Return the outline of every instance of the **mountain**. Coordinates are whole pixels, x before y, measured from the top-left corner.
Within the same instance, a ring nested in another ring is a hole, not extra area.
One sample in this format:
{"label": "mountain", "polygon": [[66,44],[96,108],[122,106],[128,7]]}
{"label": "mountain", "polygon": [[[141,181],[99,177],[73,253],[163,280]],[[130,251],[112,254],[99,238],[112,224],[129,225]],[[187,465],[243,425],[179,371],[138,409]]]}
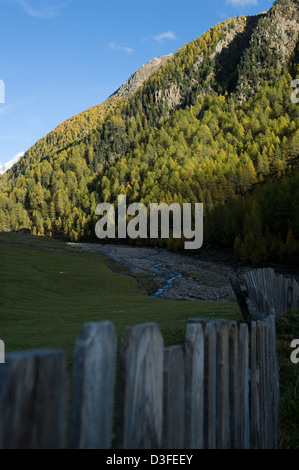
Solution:
{"label": "mountain", "polygon": [[139,69],[135,72],[132,75],[112,96],[117,97],[124,98],[128,98],[134,94],[138,90],[145,80],[152,76],[161,66],[165,64],[167,60],[173,57],[173,53],[170,54],[154,58],[144,65]]}
{"label": "mountain", "polygon": [[2,174],[6,172],[7,171],[25,155],[25,152],[20,152],[22,153],[19,153],[8,162],[6,163],[2,166],[0,164],[0,174]]}
{"label": "mountain", "polygon": [[[97,204],[104,201],[116,203],[119,194],[126,194],[128,203],[140,201],[147,205],[153,202],[203,202],[205,207],[204,236],[205,247],[226,249],[240,259],[258,264],[266,262],[298,263],[299,249],[298,183],[299,107],[291,101],[291,82],[298,76],[299,34],[298,2],[294,0],[277,0],[268,11],[252,17],[241,16],[224,21],[172,54],[154,59],[140,69],[118,90],[104,102],[66,121],[35,144],[15,166],[0,178],[0,230],[10,230],[26,225],[36,234],[45,234],[72,240],[94,238],[94,228],[98,218],[94,215]],[[151,243],[177,250],[182,249],[183,241],[170,238],[166,241],[153,239]]]}

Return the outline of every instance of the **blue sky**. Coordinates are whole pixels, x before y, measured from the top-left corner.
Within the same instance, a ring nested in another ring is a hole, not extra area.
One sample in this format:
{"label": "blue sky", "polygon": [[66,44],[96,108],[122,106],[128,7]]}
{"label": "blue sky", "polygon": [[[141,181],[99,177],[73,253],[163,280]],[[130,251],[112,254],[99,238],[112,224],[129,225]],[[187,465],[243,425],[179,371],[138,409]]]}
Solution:
{"label": "blue sky", "polygon": [[131,0],[0,0],[0,79],[5,83],[5,102],[0,98],[0,164],[4,164],[16,154],[27,149],[67,118],[103,101],[119,87],[135,70],[154,57],[172,52],[204,33],[208,28],[225,19],[242,14],[253,15],[270,8],[273,0],[155,0],[147,1]]}

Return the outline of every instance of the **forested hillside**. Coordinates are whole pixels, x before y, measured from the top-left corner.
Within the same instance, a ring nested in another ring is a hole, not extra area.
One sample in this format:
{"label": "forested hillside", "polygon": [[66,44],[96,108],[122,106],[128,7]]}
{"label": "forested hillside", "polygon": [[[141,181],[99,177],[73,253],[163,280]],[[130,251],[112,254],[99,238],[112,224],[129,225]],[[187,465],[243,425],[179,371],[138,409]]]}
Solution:
{"label": "forested hillside", "polygon": [[[269,262],[298,263],[299,257],[299,175],[298,164],[299,142],[299,105],[291,102],[292,80],[299,77],[298,48],[299,25],[298,2],[293,0],[277,0],[268,12],[252,17],[236,17],[219,24],[172,55],[133,93],[112,96],[104,103],[68,120],[32,147],[21,161],[0,178],[0,230],[14,230],[22,226],[30,228],[34,234],[44,234],[76,241],[94,237],[96,219],[94,212],[97,204],[104,201],[115,203],[119,194],[126,194],[129,202],[142,202],[148,205],[152,202],[203,202],[205,207],[204,228],[204,246],[230,250],[240,259],[257,263]],[[163,242],[171,249],[182,249],[183,241],[170,239]],[[152,243],[162,244],[162,240],[151,240]]]}

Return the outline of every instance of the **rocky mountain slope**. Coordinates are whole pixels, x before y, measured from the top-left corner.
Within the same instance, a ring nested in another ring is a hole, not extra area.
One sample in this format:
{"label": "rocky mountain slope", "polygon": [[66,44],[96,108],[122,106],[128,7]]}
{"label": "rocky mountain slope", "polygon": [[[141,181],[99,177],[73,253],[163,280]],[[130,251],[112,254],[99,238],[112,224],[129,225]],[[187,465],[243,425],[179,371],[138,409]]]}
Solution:
{"label": "rocky mountain slope", "polygon": [[[125,84],[104,102],[68,120],[35,144],[15,166],[0,178],[0,230],[8,230],[27,225],[35,233],[62,237],[75,241],[94,237],[95,207],[101,201],[116,202],[118,194],[126,194],[129,202],[203,202],[205,207],[205,245],[229,249],[239,258],[255,262],[292,260],[299,249],[299,224],[296,206],[298,197],[299,107],[290,101],[291,83],[298,73],[298,2],[294,0],[277,0],[271,9],[253,17],[242,16],[224,21],[172,54],[154,59],[133,74]],[[152,242],[176,250],[181,248],[181,241],[171,239]]]}
{"label": "rocky mountain slope", "polygon": [[144,65],[139,69],[133,73],[131,77],[111,96],[123,98],[124,99],[133,96],[136,91],[141,87],[145,80],[152,76],[161,66],[165,64],[165,62],[173,56],[173,53],[170,54],[154,58]]}

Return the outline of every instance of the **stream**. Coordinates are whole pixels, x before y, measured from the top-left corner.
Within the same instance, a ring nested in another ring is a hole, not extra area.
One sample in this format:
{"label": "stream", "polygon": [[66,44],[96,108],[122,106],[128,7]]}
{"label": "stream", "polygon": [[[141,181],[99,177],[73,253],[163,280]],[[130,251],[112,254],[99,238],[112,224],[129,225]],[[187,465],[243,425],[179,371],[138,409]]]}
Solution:
{"label": "stream", "polygon": [[[149,297],[156,298],[161,297],[166,292],[173,287],[174,281],[179,278],[182,277],[182,273],[177,272],[173,272],[168,269],[164,267],[164,264],[162,260],[154,260],[150,258],[146,257],[136,258],[142,262],[142,268],[133,263],[128,261],[123,258],[112,256],[116,253],[116,249],[111,249],[105,254],[112,259],[123,262],[132,272],[136,271],[144,273],[154,275],[152,276],[157,277],[162,281],[166,283],[159,288]],[[155,263],[152,265],[150,264]]]}

